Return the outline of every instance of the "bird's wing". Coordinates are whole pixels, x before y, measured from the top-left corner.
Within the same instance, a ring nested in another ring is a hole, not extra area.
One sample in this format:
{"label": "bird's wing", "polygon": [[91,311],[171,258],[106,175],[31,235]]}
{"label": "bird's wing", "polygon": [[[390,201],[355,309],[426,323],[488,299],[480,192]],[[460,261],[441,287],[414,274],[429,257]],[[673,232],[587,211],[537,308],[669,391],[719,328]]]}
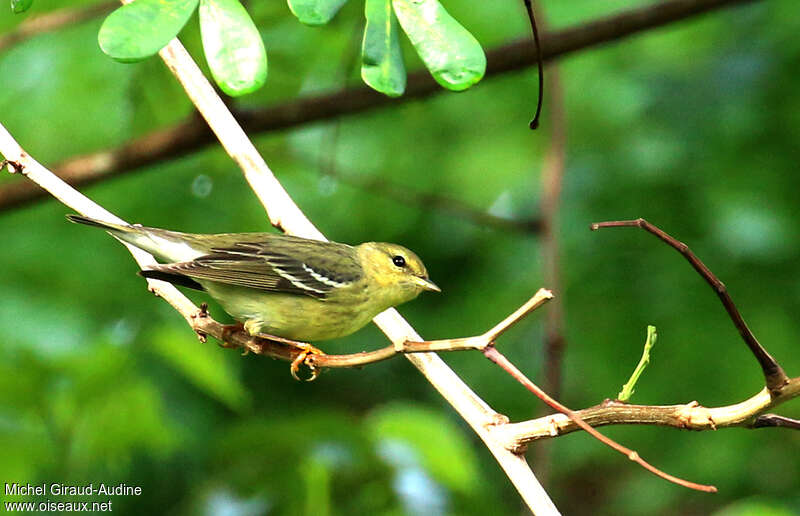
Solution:
{"label": "bird's wing", "polygon": [[314,249],[317,243],[292,248],[291,252],[282,246],[268,245],[257,243],[238,243],[231,247],[211,249],[211,253],[187,262],[173,263],[154,266],[152,270],[168,274],[275,292],[307,295],[323,300],[337,288],[345,287],[362,277],[361,269],[349,246],[331,247],[339,244],[329,244],[320,250]]}

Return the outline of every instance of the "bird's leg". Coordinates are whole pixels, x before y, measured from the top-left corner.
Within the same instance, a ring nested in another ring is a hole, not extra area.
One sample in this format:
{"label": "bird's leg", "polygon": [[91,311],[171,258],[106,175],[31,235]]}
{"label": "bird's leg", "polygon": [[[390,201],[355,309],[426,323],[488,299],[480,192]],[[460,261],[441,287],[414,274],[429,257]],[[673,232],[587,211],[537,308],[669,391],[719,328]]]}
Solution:
{"label": "bird's leg", "polygon": [[302,350],[292,362],[290,367],[290,371],[293,377],[299,381],[298,371],[301,364],[305,364],[311,371],[311,376],[304,381],[313,381],[318,377],[320,370],[311,364],[305,363],[306,359],[310,354],[325,355],[323,351],[315,347],[308,343],[268,334],[255,331],[254,325],[248,324],[250,320],[244,324],[244,329],[252,336],[281,343]]}
{"label": "bird's leg", "polygon": [[319,376],[320,370],[312,364],[306,363],[306,359],[310,354],[325,355],[323,351],[306,342],[302,342],[262,333],[257,333],[252,335],[254,336],[269,340],[276,341],[301,350],[301,351],[292,362],[290,368],[291,375],[297,380],[301,380],[298,374],[299,368],[301,364],[305,364],[311,371],[311,376],[304,381],[313,381]]}

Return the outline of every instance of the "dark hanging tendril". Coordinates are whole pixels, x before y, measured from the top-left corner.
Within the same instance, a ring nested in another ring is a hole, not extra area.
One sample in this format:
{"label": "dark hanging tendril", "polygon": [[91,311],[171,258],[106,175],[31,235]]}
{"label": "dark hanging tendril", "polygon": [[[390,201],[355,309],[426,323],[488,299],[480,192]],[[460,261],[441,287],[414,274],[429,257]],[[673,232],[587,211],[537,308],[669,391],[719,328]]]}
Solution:
{"label": "dark hanging tendril", "polygon": [[534,116],[529,125],[532,130],[538,129],[539,124],[539,120],[542,108],[543,100],[544,81],[543,76],[543,62],[540,41],[536,24],[531,0],[524,0],[525,5],[530,23],[536,50],[536,54],[538,70],[538,97],[536,111]]}

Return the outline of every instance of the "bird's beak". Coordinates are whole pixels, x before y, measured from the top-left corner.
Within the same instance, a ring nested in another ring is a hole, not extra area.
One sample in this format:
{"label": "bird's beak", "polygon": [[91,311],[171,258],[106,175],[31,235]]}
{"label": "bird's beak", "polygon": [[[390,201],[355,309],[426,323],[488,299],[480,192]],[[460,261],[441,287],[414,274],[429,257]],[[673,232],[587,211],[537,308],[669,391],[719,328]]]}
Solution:
{"label": "bird's beak", "polygon": [[414,280],[422,289],[429,291],[437,292],[441,292],[441,290],[438,286],[428,279],[416,276],[415,275]]}

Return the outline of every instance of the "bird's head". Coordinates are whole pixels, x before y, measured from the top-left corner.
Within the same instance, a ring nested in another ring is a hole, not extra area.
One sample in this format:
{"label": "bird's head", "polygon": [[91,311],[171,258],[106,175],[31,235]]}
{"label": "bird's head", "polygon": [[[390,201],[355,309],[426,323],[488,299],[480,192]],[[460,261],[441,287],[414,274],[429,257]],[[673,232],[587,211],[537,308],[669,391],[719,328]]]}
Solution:
{"label": "bird's head", "polygon": [[371,277],[374,284],[384,291],[392,307],[413,299],[423,291],[441,292],[440,288],[430,281],[426,268],[418,256],[410,250],[396,244],[375,242],[360,244],[358,252],[366,273]]}

